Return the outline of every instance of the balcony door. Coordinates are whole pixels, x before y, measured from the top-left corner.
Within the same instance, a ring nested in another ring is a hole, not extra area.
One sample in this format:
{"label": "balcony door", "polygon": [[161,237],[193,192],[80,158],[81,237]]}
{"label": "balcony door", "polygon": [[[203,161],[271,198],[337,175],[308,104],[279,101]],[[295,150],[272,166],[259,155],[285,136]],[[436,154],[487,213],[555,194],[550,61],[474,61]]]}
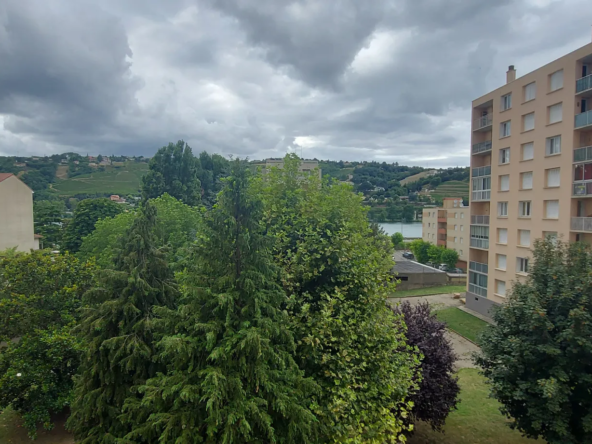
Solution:
{"label": "balcony door", "polygon": [[587,111],[588,111],[588,100],[586,99],[581,99],[581,108],[580,112],[583,113]]}

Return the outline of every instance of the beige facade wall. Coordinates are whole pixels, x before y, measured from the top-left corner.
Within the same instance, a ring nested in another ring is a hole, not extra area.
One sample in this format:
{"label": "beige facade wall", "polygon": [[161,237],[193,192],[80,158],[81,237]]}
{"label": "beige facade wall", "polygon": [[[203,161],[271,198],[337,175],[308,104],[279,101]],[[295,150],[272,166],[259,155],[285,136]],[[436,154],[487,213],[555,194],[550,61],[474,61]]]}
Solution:
{"label": "beige facade wall", "polygon": [[[524,259],[531,259],[534,241],[548,234],[556,234],[565,240],[585,240],[584,230],[577,232],[571,229],[572,223],[579,224],[592,232],[592,219],[571,221],[575,216],[592,217],[592,184],[587,188],[585,181],[580,184],[588,195],[574,196],[574,149],[592,145],[592,114],[585,111],[592,109],[592,89],[576,94],[576,81],[586,75],[592,74],[592,43],[512,82],[515,72],[509,71],[510,82],[473,102],[473,113],[471,163],[471,224],[469,268],[480,269],[479,274],[486,275],[487,289],[482,288],[482,277],[469,275],[468,291],[496,303],[503,303],[514,282],[525,278],[526,272],[519,271]],[[550,138],[560,136],[560,152],[550,152]],[[503,122],[510,122],[510,135],[505,135],[502,131]],[[478,191],[490,180],[490,193]],[[590,116],[590,125],[581,125],[581,119]],[[588,160],[592,180],[592,148]],[[511,107],[504,109],[507,103],[506,95],[511,95]],[[534,88],[535,92],[534,98],[525,96]],[[470,286],[481,278],[478,288]],[[576,114],[579,122],[576,128]]]}
{"label": "beige facade wall", "polygon": [[462,207],[462,198],[446,198],[443,202],[443,207],[439,208],[424,208],[422,214],[422,239],[437,245],[445,246],[447,248],[456,250],[459,255],[459,260],[467,263],[469,255],[469,226],[470,214],[469,207]]}
{"label": "beige facade wall", "polygon": [[0,182],[0,251],[16,247],[18,251],[29,251],[36,248],[36,243],[34,237],[33,210],[32,190],[14,175]]}

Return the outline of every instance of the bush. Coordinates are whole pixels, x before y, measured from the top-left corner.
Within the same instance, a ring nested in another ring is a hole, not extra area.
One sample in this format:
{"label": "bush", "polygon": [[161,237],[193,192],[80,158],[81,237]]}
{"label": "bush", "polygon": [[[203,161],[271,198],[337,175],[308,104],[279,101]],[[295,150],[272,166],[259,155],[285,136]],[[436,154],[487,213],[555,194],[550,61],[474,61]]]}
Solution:
{"label": "bush", "polygon": [[587,245],[579,244],[556,244],[550,239],[536,242],[533,255],[534,262],[526,283],[516,282],[508,296],[507,302],[494,312],[495,325],[489,327],[481,337],[482,350],[476,361],[491,384],[492,395],[502,403],[501,411],[511,419],[512,426],[531,438],[541,437],[550,444],[572,444],[592,442],[592,288],[592,253]]}
{"label": "bush", "polygon": [[413,306],[406,301],[394,307],[393,312],[398,315],[403,315],[407,328],[406,335],[409,346],[417,346],[423,357],[421,364],[421,380],[418,391],[410,398],[414,404],[412,415],[415,420],[421,420],[429,423],[434,430],[441,431],[448,414],[456,407],[460,390],[457,377],[453,376],[453,367],[456,357],[451,344],[445,336],[446,327],[445,323],[439,321],[432,312],[428,302]]}
{"label": "bush", "polygon": [[445,249],[442,251],[441,258],[441,262],[445,264],[449,267],[451,268],[455,268],[459,258],[458,252],[452,249]]}

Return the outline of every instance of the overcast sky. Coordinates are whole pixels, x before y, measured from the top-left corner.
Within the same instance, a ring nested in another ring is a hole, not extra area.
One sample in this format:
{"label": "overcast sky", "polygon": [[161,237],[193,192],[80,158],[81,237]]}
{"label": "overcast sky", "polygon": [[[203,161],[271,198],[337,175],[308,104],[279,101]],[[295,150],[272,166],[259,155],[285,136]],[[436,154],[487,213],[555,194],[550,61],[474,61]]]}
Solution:
{"label": "overcast sky", "polygon": [[519,76],[591,41],[592,9],[588,0],[113,0],[0,0],[0,155],[46,155],[69,151],[94,154],[152,155],[160,146],[184,138],[196,152],[207,151],[255,158],[278,157],[292,150],[308,158],[383,161],[434,167],[469,165],[470,101],[504,83],[507,66],[515,63]]}

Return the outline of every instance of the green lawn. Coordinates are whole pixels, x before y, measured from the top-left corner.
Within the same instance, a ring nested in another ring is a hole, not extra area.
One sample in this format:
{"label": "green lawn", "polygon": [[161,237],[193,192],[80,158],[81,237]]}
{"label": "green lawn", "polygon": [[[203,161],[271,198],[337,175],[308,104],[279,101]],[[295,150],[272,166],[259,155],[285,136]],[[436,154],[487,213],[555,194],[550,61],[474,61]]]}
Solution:
{"label": "green lawn", "polygon": [[478,369],[462,369],[458,373],[461,390],[460,397],[461,401],[458,406],[458,410],[451,413],[447,419],[444,429],[445,433],[434,432],[426,423],[416,424],[416,433],[408,440],[408,444],[526,444],[545,443],[540,440],[532,440],[522,437],[518,431],[513,430],[508,427],[508,422],[499,411],[499,405],[496,400],[488,398],[489,391],[484,378],[478,374]]}
{"label": "green lawn", "polygon": [[126,162],[124,166],[117,168],[109,166],[103,171],[94,172],[90,174],[77,176],[73,178],[65,179],[59,179],[51,186],[61,195],[68,196],[72,196],[76,194],[93,194],[98,193],[121,194],[137,194],[140,188],[142,176],[148,172],[148,164],[144,163]]}
{"label": "green lawn", "polygon": [[0,413],[0,444],[74,444],[73,436],[64,430],[64,418],[56,418],[56,425],[54,429],[50,431],[46,431],[40,428],[38,432],[38,437],[35,441],[31,441],[25,429],[21,426],[21,422],[15,412],[8,408]]}
{"label": "green lawn", "polygon": [[448,308],[436,311],[436,314],[439,320],[446,322],[449,329],[465,337],[474,342],[477,342],[478,336],[488,324],[488,323],[455,307]]}
{"label": "green lawn", "polygon": [[389,297],[400,298],[418,296],[426,296],[439,294],[456,293],[461,293],[466,291],[466,286],[446,285],[448,286],[443,286],[431,287],[409,290],[397,290]]}

